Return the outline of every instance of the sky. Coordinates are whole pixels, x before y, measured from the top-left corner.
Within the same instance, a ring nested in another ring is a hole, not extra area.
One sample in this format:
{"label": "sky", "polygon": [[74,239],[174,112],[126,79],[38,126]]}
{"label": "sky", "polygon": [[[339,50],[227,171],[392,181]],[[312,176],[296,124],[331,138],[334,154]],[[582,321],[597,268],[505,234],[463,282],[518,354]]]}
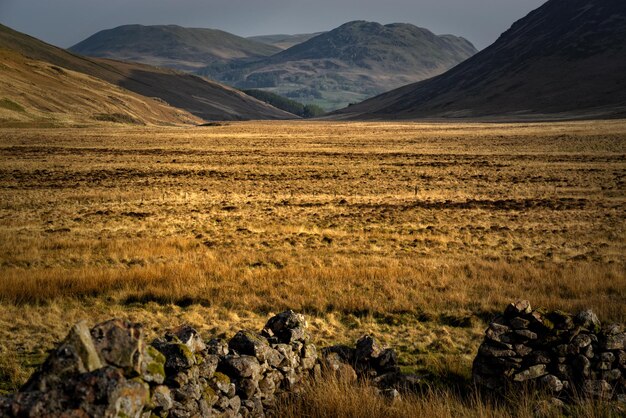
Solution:
{"label": "sky", "polygon": [[479,50],[489,45],[514,22],[542,4],[545,0],[294,0],[0,0],[0,23],[61,47],[70,47],[98,31],[126,24],[176,24],[182,26],[220,29],[242,36],[306,33],[330,30],[351,20],[365,20],[383,23],[409,23],[429,29],[437,34],[452,34],[468,38]]}

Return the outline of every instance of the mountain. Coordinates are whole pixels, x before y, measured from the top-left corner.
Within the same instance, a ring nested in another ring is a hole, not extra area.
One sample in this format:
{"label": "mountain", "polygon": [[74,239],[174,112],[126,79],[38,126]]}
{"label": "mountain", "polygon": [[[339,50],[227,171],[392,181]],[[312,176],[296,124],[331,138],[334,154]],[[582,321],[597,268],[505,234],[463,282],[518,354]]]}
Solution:
{"label": "mountain", "polygon": [[[0,24],[0,127],[39,126],[59,126],[102,121],[136,124],[197,124],[203,121],[185,111],[170,106],[161,102],[129,91],[95,77],[44,61],[30,58],[24,55],[27,51],[16,51],[8,41],[15,38],[16,34]],[[32,40],[30,44],[37,48],[36,41]]]}
{"label": "mountain", "polygon": [[188,71],[193,71],[214,62],[237,60],[245,60],[268,56],[278,52],[282,49],[265,43],[240,37],[220,30],[196,28],[184,28],[176,25],[158,26],[126,25],[115,28],[101,31],[70,48],[72,52],[88,56],[143,63],[155,66],[171,68]]}
{"label": "mountain", "polygon": [[312,38],[320,35],[325,32],[316,32],[318,33],[307,34],[303,34],[289,35],[285,34],[267,35],[248,37],[248,39],[270,45],[274,46],[282,50],[284,50],[307,41]]}
{"label": "mountain", "polygon": [[426,79],[442,73],[476,53],[476,49],[465,39],[449,35],[437,36],[428,30],[408,24],[396,24],[384,25],[362,21],[356,21],[345,24],[334,30],[319,35],[279,53],[252,63],[213,64],[200,72],[214,79],[240,88],[253,89],[265,89],[302,102],[318,104],[328,108],[337,108],[415,81]]}
{"label": "mountain", "polygon": [[[87,58],[47,44],[36,39],[0,25],[0,48],[19,54],[28,60],[40,62],[58,67],[63,71],[69,70],[75,73],[81,73],[143,96],[143,99],[152,98],[169,108],[174,107],[190,113],[204,120],[285,119],[294,116],[235,90],[194,75],[143,65],[103,59],[95,59]],[[52,98],[56,93],[61,94],[62,90],[50,89],[47,93]],[[32,86],[22,85],[23,89],[40,88],[34,80]]]}
{"label": "mountain", "polygon": [[335,116],[347,118],[418,118],[506,116],[513,118],[534,117],[566,118],[577,117],[608,117],[626,114],[626,2],[622,0],[551,0],[517,22],[492,45],[446,73],[432,79],[403,87],[339,111]]}

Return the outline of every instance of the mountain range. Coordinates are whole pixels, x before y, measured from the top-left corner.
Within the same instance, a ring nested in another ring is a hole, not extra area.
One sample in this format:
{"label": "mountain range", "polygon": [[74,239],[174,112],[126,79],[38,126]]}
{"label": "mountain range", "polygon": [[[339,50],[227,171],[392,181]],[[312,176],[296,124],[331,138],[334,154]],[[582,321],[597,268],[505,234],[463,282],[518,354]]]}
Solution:
{"label": "mountain range", "polygon": [[3,59],[0,65],[0,92],[2,119],[24,121],[54,115],[57,121],[68,119],[82,119],[86,117],[132,121],[143,123],[199,123],[205,120],[283,119],[294,116],[235,90],[195,75],[144,65],[104,59],[87,58],[50,45],[0,24],[0,51]]}
{"label": "mountain range", "polygon": [[[122,29],[160,35],[137,40],[134,52],[125,47],[105,49],[112,34],[95,36],[80,46],[114,58],[118,52],[137,53],[148,62],[170,59],[172,66],[185,65],[241,88],[256,88],[255,96],[276,104],[287,103],[290,109],[304,106],[270,94],[276,92],[304,101],[325,103],[333,107],[374,95],[380,90],[392,90],[337,111],[326,117],[338,119],[417,119],[422,118],[555,119],[625,117],[626,112],[626,4],[623,0],[551,0],[515,23],[490,46],[478,53],[466,39],[450,35],[435,35],[428,30],[405,24],[382,25],[363,21],[351,22],[329,32],[299,35],[269,35],[252,39],[235,37],[237,47],[223,42],[221,52],[215,45],[214,35],[221,39],[233,39],[223,32],[162,26],[156,31],[135,24]],[[107,120],[131,123],[199,123],[204,120],[284,119],[296,117],[234,89],[194,74],[108,58],[90,58],[52,46],[0,25],[0,122]],[[184,46],[193,43],[206,54],[201,58]],[[169,44],[172,34],[177,34],[174,48]],[[206,58],[213,60],[211,65],[200,68]],[[410,79],[426,79],[414,84]]]}
{"label": "mountain range", "polygon": [[243,38],[224,32],[206,29],[190,29],[173,26],[124,26],[100,32],[72,47],[71,51],[92,56],[160,65],[190,71],[241,89],[261,89],[282,95],[309,104],[316,104],[329,109],[336,109],[403,85],[440,74],[476,53],[474,46],[465,39],[450,35],[437,36],[428,30],[408,24],[383,25],[371,22],[354,21],[329,32],[299,35],[273,35],[249,38]]}
{"label": "mountain range", "polygon": [[428,80],[402,87],[337,112],[334,117],[360,119],[504,117],[512,119],[537,118],[615,117],[626,116],[626,2],[622,0],[551,0],[514,24],[492,45],[446,73]]}
{"label": "mountain range", "polygon": [[174,25],[158,25],[154,26],[134,25],[125,25],[97,33],[68,49],[73,52],[92,57],[107,58],[183,70],[192,72],[214,62],[226,62],[234,60],[248,60],[273,55],[283,49],[269,43],[243,38],[220,30],[197,28],[185,28]]}

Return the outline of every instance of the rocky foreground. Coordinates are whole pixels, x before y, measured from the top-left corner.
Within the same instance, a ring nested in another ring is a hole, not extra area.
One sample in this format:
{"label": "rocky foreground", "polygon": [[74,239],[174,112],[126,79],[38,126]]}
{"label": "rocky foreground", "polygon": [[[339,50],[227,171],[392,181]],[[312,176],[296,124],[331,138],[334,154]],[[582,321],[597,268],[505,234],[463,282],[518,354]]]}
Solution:
{"label": "rocky foreground", "polygon": [[[355,347],[337,346],[320,349],[310,342],[304,317],[289,310],[271,318],[260,333],[241,331],[228,341],[220,339],[204,341],[191,326],[181,326],[146,345],[142,325],[112,319],[89,329],[85,322],[76,323],[66,338],[17,394],[0,399],[0,416],[21,417],[91,416],[96,417],[172,417],[244,416],[257,417],[272,414],[278,404],[301,391],[305,382],[331,375],[348,382],[362,381],[377,387],[381,394],[393,400],[405,392],[418,390],[423,385],[419,376],[400,373],[396,353],[393,349],[380,347],[372,337],[364,336],[358,340]],[[525,384],[544,391],[554,404],[570,401],[580,395],[626,403],[626,334],[621,324],[602,327],[597,317],[589,310],[575,316],[562,312],[533,311],[526,300],[511,305],[491,323],[474,362],[473,375],[475,382],[482,387],[503,392]]]}

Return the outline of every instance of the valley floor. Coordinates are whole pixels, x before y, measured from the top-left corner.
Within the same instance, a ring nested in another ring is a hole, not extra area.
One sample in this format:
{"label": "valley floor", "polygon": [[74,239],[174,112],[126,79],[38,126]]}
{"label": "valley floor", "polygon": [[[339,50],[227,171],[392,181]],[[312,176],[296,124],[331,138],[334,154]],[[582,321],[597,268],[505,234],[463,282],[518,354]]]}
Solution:
{"label": "valley floor", "polygon": [[259,329],[271,313],[290,308],[307,314],[317,344],[352,342],[366,332],[397,348],[406,369],[428,372],[442,381],[466,381],[487,320],[511,301],[522,297],[537,305],[574,311],[589,306],[605,321],[626,321],[626,121],[618,121],[502,124],[338,123],[314,122],[250,122],[198,128],[139,128],[105,125],[77,129],[2,129],[0,135],[0,390],[15,390],[75,321],[85,317],[92,323],[114,316],[145,322],[149,330],[159,330],[186,321],[200,329],[205,336],[234,333],[241,328]]}

